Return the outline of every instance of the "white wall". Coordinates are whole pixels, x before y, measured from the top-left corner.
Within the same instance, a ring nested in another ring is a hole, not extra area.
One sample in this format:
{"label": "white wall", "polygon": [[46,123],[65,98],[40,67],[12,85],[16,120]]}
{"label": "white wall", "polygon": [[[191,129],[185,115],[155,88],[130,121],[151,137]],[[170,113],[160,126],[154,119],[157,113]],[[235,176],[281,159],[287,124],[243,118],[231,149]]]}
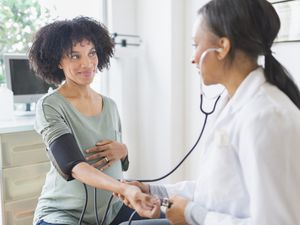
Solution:
{"label": "white wall", "polygon": [[[204,118],[199,108],[200,98],[200,82],[199,75],[196,70],[194,65],[191,64],[191,60],[194,50],[192,46],[193,42],[192,37],[192,27],[197,15],[197,10],[208,0],[193,0],[186,2],[186,11],[185,34],[186,35],[185,42],[185,71],[184,75],[185,79],[185,95],[184,102],[185,114],[184,119],[185,129],[184,133],[185,137],[185,143],[184,147],[185,151],[189,150],[193,146],[199,135],[202,127]],[[196,178],[196,172],[194,172],[198,170],[199,163],[199,159],[201,150],[200,146],[195,148],[192,154],[187,160],[184,165],[184,178],[189,179]]]}
{"label": "white wall", "polygon": [[274,53],[275,58],[277,58],[279,62],[285,66],[286,68],[291,74],[298,85],[300,88],[300,75],[299,58],[300,46],[300,42],[291,42],[287,43],[275,43],[272,49]]}
{"label": "white wall", "polygon": [[[105,74],[104,85],[105,94],[108,95],[116,101],[119,111],[122,123],[123,135],[123,140],[129,148],[130,171],[134,171],[138,170],[136,162],[138,161],[138,155],[134,153],[138,147],[139,136],[137,127],[138,125],[136,121],[137,113],[137,99],[138,93],[137,72],[138,54],[141,54],[141,47],[123,48],[116,45],[115,56],[111,61],[111,67],[107,74]],[[108,2],[109,13],[108,14],[108,27],[111,32],[116,32],[122,34],[138,34],[136,26],[136,0],[113,0]]]}
{"label": "white wall", "polygon": [[[111,69],[109,73],[109,95],[115,99],[119,107],[123,123],[124,142],[128,145],[131,165],[126,177],[133,178],[155,178],[169,171],[181,157],[179,153],[183,147],[183,100],[184,95],[182,74],[184,73],[184,67],[182,63],[185,59],[184,54],[184,29],[185,8],[183,0],[151,0],[114,0],[110,2],[113,14],[109,16],[109,26],[112,32],[141,35],[142,41],[142,46],[135,49],[122,49],[121,57],[113,60]],[[182,177],[183,170],[176,173],[169,181],[173,181]],[[121,52],[117,49],[116,54]]]}

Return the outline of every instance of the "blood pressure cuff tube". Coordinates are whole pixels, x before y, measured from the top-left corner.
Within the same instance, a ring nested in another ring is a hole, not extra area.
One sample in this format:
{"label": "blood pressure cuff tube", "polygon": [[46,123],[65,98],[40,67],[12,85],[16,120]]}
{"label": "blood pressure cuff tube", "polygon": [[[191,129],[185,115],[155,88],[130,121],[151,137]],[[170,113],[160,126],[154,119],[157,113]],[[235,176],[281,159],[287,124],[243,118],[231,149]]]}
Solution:
{"label": "blood pressure cuff tube", "polygon": [[79,148],[77,143],[73,135],[69,133],[63,135],[56,139],[49,145],[48,154],[49,157],[54,166],[62,177],[67,181],[73,180],[72,174],[72,170],[74,166],[81,162],[85,162],[86,161],[82,153]]}

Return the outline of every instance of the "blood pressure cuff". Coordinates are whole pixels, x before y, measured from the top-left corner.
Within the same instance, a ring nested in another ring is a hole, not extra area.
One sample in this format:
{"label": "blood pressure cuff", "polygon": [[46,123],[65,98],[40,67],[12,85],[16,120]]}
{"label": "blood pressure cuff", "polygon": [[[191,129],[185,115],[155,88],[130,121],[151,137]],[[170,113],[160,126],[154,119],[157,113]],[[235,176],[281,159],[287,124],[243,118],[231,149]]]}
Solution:
{"label": "blood pressure cuff", "polygon": [[81,151],[78,146],[77,142],[72,134],[68,133],[63,135],[56,139],[49,145],[48,154],[50,159],[54,166],[62,177],[66,180],[69,181],[74,179],[72,176],[72,170],[74,166],[81,162],[85,162],[86,161]]}

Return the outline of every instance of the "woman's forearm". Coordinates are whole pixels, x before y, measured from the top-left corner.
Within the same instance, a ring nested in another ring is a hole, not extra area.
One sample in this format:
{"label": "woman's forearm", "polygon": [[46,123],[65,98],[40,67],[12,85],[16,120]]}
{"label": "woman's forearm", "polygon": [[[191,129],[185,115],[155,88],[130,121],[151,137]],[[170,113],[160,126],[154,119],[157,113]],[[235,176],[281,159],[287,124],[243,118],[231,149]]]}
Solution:
{"label": "woman's forearm", "polygon": [[126,184],[122,183],[115,179],[111,177],[91,166],[86,162],[82,162],[78,164],[72,169],[72,176],[76,179],[88,185],[101,189],[117,193],[124,193],[125,188]]}

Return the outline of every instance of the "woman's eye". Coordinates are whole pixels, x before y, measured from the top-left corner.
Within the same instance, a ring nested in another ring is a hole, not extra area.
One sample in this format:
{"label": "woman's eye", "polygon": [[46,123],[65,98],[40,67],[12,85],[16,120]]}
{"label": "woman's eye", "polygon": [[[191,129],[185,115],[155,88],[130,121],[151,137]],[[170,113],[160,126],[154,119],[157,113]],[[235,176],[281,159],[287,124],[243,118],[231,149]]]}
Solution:
{"label": "woman's eye", "polygon": [[70,54],[72,55],[68,56],[72,59],[78,59],[79,57],[79,55]]}
{"label": "woman's eye", "polygon": [[89,55],[92,57],[96,55],[96,51],[92,51],[92,53],[91,51]]}

